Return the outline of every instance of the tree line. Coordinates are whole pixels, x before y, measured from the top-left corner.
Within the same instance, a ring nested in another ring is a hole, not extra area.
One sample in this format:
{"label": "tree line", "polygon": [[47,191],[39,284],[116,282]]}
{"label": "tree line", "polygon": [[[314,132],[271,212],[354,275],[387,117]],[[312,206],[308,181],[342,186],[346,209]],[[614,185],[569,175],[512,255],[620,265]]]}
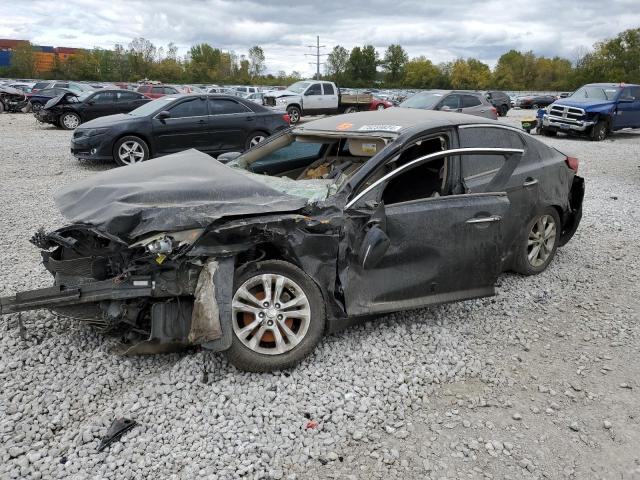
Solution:
{"label": "tree line", "polygon": [[[373,45],[356,46],[349,50],[339,45],[335,46],[326,58],[324,77],[346,87],[432,88],[526,90],[568,91],[589,82],[617,82],[640,83],[640,28],[623,31],[613,38],[599,42],[573,62],[565,58],[539,56],[530,51],[510,50],[502,55],[493,69],[478,59],[470,58],[435,64],[425,56],[411,58],[400,44],[389,45],[381,57]],[[65,60],[55,58],[53,70],[45,75],[49,78],[64,78],[113,82],[152,79],[170,83],[198,83],[286,85],[302,78],[300,72],[266,74],[266,63],[264,51],[260,46],[251,47],[246,55],[219,49],[205,43],[192,46],[186,56],[179,57],[174,43],[160,48],[144,38],[136,38],[126,47],[117,44],[113,50],[99,49],[83,50]],[[0,75],[30,78],[35,77],[36,67],[35,53],[30,45],[26,44],[13,51],[11,66]]]}

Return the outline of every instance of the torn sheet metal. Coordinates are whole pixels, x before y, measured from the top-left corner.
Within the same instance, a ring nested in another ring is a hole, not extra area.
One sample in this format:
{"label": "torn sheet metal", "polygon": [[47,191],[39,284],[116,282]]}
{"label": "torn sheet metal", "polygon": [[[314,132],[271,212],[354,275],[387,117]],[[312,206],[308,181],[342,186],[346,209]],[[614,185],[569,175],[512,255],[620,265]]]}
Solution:
{"label": "torn sheet metal", "polygon": [[216,299],[216,286],[214,281],[214,277],[218,268],[218,263],[216,259],[209,259],[201,271],[195,293],[195,297],[190,329],[188,337],[189,343],[196,344],[200,344],[220,338],[222,335],[222,331],[220,323],[220,313]]}
{"label": "torn sheet metal", "polygon": [[221,163],[207,155],[192,149],[146,162],[100,173],[65,188],[54,199],[62,214],[74,223],[85,223],[112,234],[135,238],[151,232],[165,232],[204,227],[223,217],[292,211],[303,208],[307,203],[306,199],[281,192]]}

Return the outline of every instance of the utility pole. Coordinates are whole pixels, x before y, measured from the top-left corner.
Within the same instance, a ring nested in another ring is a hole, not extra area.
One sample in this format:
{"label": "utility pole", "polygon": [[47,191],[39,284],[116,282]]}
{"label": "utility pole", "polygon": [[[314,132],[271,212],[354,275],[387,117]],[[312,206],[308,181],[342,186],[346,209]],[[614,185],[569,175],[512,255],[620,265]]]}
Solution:
{"label": "utility pole", "polygon": [[324,62],[320,62],[320,57],[328,55],[329,54],[321,54],[320,51],[321,48],[325,48],[325,45],[320,45],[319,35],[317,39],[316,45],[309,45],[306,47],[315,49],[317,53],[309,54],[305,54],[305,56],[312,56],[316,57],[316,62],[309,62],[310,65],[316,65],[316,74],[315,78],[319,80],[320,78],[320,64],[324,65]]}

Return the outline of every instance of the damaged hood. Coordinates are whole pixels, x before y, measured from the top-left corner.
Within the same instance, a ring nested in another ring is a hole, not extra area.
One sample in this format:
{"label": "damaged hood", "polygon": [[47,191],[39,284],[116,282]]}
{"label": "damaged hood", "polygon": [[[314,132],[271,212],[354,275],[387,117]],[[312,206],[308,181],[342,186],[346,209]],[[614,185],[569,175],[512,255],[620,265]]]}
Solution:
{"label": "damaged hood", "polygon": [[307,199],[283,193],[248,176],[242,172],[224,165],[206,154],[192,149],[139,164],[118,168],[98,174],[67,187],[56,195],[55,201],[62,214],[73,223],[87,224],[107,233],[132,239],[153,232],[166,232],[205,227],[211,223],[224,217],[275,213],[299,210],[307,204]]}
{"label": "damaged hood", "polygon": [[279,91],[274,91],[265,93],[264,97],[269,97],[278,98],[292,96],[298,96],[302,95],[288,90],[281,90]]}
{"label": "damaged hood", "polygon": [[49,109],[54,107],[62,103],[68,103],[68,98],[73,97],[77,97],[76,93],[71,93],[67,92],[57,96],[51,99],[45,104],[43,108],[45,109]]}

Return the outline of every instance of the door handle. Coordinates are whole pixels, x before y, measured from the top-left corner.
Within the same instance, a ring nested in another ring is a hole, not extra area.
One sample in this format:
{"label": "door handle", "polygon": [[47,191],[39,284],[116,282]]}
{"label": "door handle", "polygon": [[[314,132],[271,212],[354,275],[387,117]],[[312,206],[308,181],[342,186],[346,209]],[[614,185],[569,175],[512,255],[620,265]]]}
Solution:
{"label": "door handle", "polygon": [[247,117],[246,116],[246,120],[250,121],[254,121],[255,119],[255,117],[251,116]]}
{"label": "door handle", "polygon": [[501,216],[495,215],[491,216],[485,217],[475,217],[467,220],[466,223],[471,224],[478,224],[485,223],[496,222],[501,220]]}
{"label": "door handle", "polygon": [[536,185],[538,182],[538,180],[530,177],[528,178],[527,178],[523,184],[524,187],[527,187]]}

